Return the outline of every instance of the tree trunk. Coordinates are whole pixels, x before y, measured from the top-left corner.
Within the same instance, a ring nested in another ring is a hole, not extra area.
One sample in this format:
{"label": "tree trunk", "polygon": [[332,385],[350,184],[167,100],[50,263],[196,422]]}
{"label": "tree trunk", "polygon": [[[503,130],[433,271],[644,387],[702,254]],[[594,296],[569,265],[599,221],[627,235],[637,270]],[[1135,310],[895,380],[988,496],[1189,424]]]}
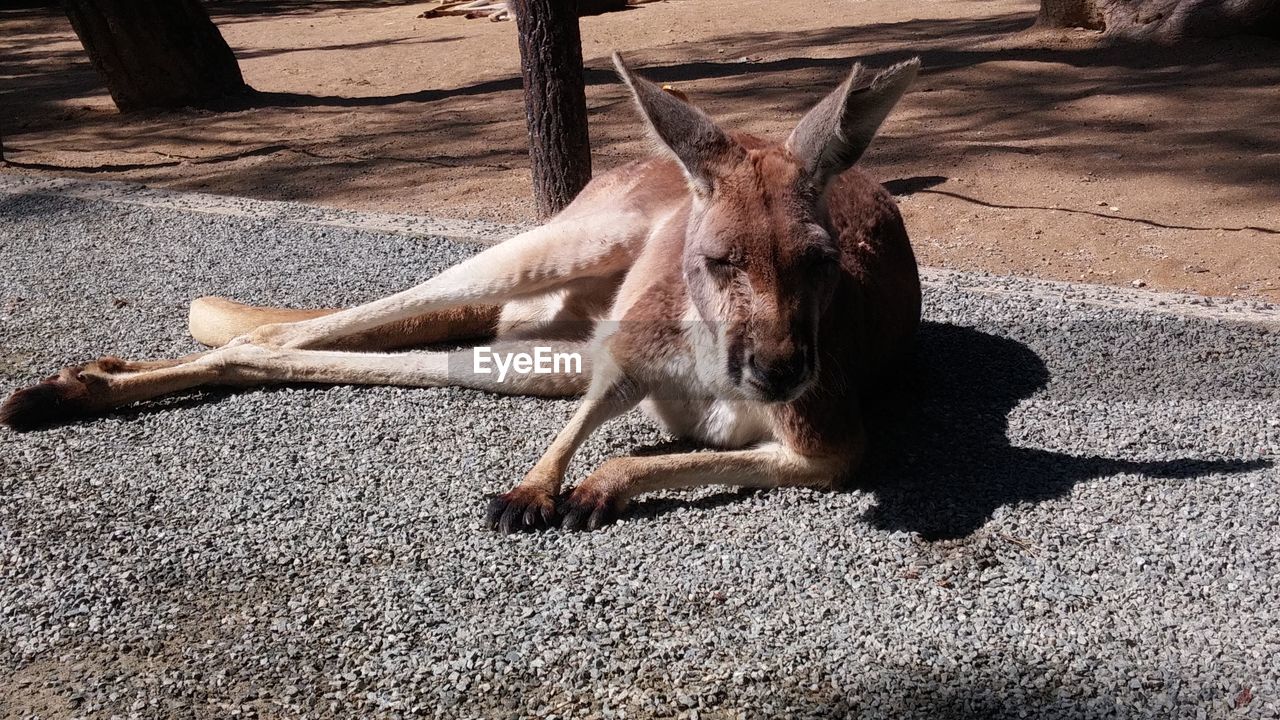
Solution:
{"label": "tree trunk", "polygon": [[198,0],[65,0],[66,12],[94,67],[103,78],[116,105],[121,111],[192,106],[210,108],[222,107],[229,98],[249,91],[234,55]]}
{"label": "tree trunk", "polygon": [[1101,17],[1097,15],[1095,0],[1041,0],[1037,23],[1039,27],[1054,28],[1083,28],[1100,30],[1104,27]]}
{"label": "tree trunk", "polygon": [[1103,31],[1106,35],[1118,39],[1172,44],[1191,37],[1216,37],[1239,34],[1280,35],[1280,0],[1042,0],[1037,25],[1050,28],[1081,27]]}
{"label": "tree trunk", "polygon": [[536,206],[540,218],[544,219],[562,210],[591,179],[591,164],[581,48],[576,0],[510,0],[509,5],[515,14],[519,41],[531,164]]}

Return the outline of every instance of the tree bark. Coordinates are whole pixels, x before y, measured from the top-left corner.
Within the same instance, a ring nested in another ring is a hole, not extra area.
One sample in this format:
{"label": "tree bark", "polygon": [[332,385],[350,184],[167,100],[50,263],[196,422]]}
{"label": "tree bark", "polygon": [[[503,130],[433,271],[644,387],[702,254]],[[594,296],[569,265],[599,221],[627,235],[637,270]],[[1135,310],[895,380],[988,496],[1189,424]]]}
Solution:
{"label": "tree bark", "polygon": [[1280,36],[1280,0],[1041,0],[1037,26],[1051,28],[1080,27],[1104,31],[1106,35],[1117,39],[1172,44],[1193,37],[1217,37],[1240,34]]}
{"label": "tree bark", "polygon": [[1097,15],[1095,0],[1041,0],[1037,22],[1037,26],[1049,28],[1083,28],[1100,30],[1104,27],[1101,17]]}
{"label": "tree bark", "polygon": [[537,212],[541,220],[554,215],[570,203],[591,178],[591,165],[580,36],[576,0],[510,0],[509,4],[515,15],[519,40],[532,175]]}
{"label": "tree bark", "polygon": [[65,0],[65,10],[94,67],[103,78],[117,107],[124,112],[150,108],[198,107],[215,108],[224,106],[231,97],[249,92],[233,53],[198,0]]}

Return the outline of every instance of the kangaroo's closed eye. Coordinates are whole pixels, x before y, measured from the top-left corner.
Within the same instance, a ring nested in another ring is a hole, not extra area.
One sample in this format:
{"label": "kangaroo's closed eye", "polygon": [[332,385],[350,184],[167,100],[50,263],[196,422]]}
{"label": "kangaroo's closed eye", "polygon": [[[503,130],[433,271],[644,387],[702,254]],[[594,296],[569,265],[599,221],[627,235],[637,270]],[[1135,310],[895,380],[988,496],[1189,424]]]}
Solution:
{"label": "kangaroo's closed eye", "polygon": [[738,269],[732,260],[727,257],[704,256],[704,264],[708,271],[714,275],[728,276]]}

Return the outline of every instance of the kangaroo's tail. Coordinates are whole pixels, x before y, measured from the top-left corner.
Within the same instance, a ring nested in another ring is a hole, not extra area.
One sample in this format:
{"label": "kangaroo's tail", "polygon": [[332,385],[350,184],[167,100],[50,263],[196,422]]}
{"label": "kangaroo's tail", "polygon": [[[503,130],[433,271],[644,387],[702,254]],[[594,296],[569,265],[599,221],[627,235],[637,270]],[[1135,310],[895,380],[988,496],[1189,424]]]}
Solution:
{"label": "kangaroo's tail", "polygon": [[194,339],[207,346],[218,347],[263,325],[301,321],[334,313],[339,309],[294,309],[254,306],[240,303],[221,297],[207,296],[196,299],[191,303],[189,313],[189,330]]}
{"label": "kangaroo's tail", "polygon": [[[491,337],[498,322],[501,308],[495,305],[469,305],[421,315],[385,324],[360,333],[342,338],[326,346],[333,349],[374,351],[404,348],[446,341],[458,341]],[[191,303],[189,314],[189,330],[194,339],[207,346],[218,347],[263,325],[302,321],[339,312],[340,308],[318,309],[294,309],[246,305],[222,297],[208,296],[199,298]]]}

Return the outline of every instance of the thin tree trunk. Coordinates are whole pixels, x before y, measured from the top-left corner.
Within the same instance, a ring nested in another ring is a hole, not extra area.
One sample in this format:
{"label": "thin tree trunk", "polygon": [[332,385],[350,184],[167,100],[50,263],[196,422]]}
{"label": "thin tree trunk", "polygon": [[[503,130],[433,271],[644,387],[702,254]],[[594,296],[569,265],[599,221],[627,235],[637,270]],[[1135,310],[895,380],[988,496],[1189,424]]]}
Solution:
{"label": "thin tree trunk", "polygon": [[65,10],[94,67],[103,78],[116,105],[122,112],[149,108],[196,107],[221,107],[230,98],[248,91],[233,53],[198,0],[65,0]]}
{"label": "thin tree trunk", "polygon": [[535,201],[539,218],[545,218],[563,210],[590,180],[591,166],[581,47],[576,0],[511,0],[509,4],[515,14],[519,41]]}

